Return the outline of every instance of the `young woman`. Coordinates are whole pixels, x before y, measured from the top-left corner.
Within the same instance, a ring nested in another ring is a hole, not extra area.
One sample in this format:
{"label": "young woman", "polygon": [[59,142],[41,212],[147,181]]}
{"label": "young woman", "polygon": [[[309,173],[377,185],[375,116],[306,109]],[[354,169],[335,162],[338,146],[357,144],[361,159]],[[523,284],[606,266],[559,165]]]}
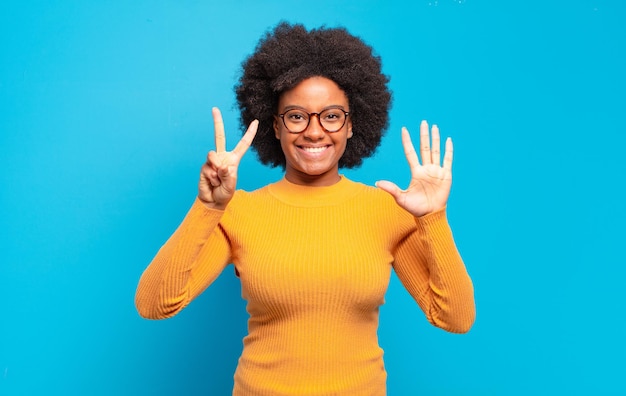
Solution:
{"label": "young woman", "polygon": [[[450,332],[467,332],[473,324],[475,313],[472,284],[454,242],[445,211],[452,180],[452,141],[447,139],[442,161],[438,128],[423,122],[420,127],[420,163],[406,128],[402,132],[402,140],[412,176],[406,191],[387,181],[377,182],[377,189],[342,177],[338,169],[356,167],[376,149],[386,128],[391,95],[379,59],[363,41],[340,28],[324,28],[307,31],[303,26],[281,23],[262,38],[254,53],[243,63],[243,73],[236,88],[242,123],[249,127],[233,151],[226,151],[224,127],[219,109],[213,109],[216,149],[209,152],[200,174],[198,197],[180,226],[161,249],[141,278],[135,300],[140,315],[155,319],[171,317],[183,309],[219,276],[228,264],[234,263],[250,317],[243,350],[235,375],[233,395],[386,395],[386,374],[377,336],[379,306],[383,303],[392,269],[414,298],[432,324]],[[283,179],[250,193],[236,189],[238,163],[251,145],[265,165],[284,167]]]}

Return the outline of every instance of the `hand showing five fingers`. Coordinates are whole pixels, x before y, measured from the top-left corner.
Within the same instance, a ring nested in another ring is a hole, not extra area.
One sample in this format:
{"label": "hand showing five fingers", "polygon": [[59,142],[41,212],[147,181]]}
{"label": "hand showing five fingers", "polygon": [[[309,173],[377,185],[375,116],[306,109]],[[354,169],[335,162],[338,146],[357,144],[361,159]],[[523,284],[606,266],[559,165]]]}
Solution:
{"label": "hand showing five fingers", "polygon": [[[417,217],[432,213],[445,207],[450,193],[452,178],[453,145],[450,138],[446,139],[443,161],[441,165],[440,138],[438,127],[433,125],[431,134],[426,120],[421,122],[420,129],[420,154],[422,162],[421,165],[407,129],[402,128],[402,140],[405,154],[411,170],[411,180],[407,190],[402,190],[394,183],[387,181],[380,181],[376,183],[377,187],[391,194],[399,205]],[[432,147],[430,142],[432,133]]]}
{"label": "hand showing five fingers", "polygon": [[250,146],[257,131],[258,125],[258,121],[254,120],[249,126],[245,134],[232,151],[226,151],[226,146],[224,125],[221,113],[218,108],[214,107],[212,113],[214,121],[215,149],[210,151],[207,156],[207,161],[202,165],[200,176],[198,197],[206,206],[217,209],[224,209],[233,196],[236,189],[238,167],[241,159]]}

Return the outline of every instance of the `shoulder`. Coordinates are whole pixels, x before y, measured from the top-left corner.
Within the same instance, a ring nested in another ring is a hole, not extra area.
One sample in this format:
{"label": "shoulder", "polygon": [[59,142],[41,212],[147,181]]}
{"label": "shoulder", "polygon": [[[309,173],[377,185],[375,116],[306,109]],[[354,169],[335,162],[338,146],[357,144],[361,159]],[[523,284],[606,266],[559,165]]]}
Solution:
{"label": "shoulder", "polygon": [[351,201],[348,210],[352,211],[355,218],[375,227],[381,235],[386,235],[396,240],[400,239],[405,236],[416,228],[414,217],[396,203],[394,198],[388,193],[376,187],[358,182],[351,182],[359,192]]}
{"label": "shoulder", "polygon": [[229,202],[229,206],[239,207],[251,205],[262,200],[268,196],[269,187],[270,186],[266,185],[255,190],[250,191],[241,189],[236,190],[230,203]]}
{"label": "shoulder", "polygon": [[374,204],[379,205],[391,207],[395,207],[397,206],[393,198],[391,195],[377,187],[365,184],[361,182],[353,181],[348,179],[347,182],[350,183],[353,189],[359,193],[355,195],[357,199],[361,201],[370,202]]}
{"label": "shoulder", "polygon": [[398,205],[390,194],[374,186],[372,186],[359,182],[350,181],[358,191],[355,197],[354,202],[356,205],[365,207],[369,212],[378,213],[385,217],[403,221],[412,221],[412,216]]}

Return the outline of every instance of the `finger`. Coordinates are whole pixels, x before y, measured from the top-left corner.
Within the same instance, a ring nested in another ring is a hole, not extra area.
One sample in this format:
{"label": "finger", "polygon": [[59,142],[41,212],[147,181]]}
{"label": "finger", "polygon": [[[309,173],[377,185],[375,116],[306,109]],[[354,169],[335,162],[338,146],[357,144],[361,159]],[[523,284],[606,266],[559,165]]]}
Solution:
{"label": "finger", "polygon": [[206,166],[211,167],[212,165],[212,158],[214,158],[214,154],[211,153],[216,153],[212,150],[208,152],[207,155],[205,163]]}
{"label": "finger", "polygon": [[246,132],[233,151],[240,159],[243,156],[250,146],[255,136],[258,129],[259,121],[254,119],[249,126]]}
{"label": "finger", "polygon": [[221,181],[216,171],[215,170],[211,170],[207,173],[207,177],[211,186],[216,187],[220,186],[221,185]]}
{"label": "finger", "polygon": [[217,176],[217,172],[215,168],[207,161],[202,167],[201,170],[201,179],[203,179],[207,182],[212,186],[220,185],[219,184],[219,180]]}
{"label": "finger", "polygon": [[438,166],[440,165],[441,158],[440,157],[440,135],[439,130],[437,125],[432,125],[431,137],[432,141],[431,154],[432,163]]}
{"label": "finger", "polygon": [[402,192],[402,191],[397,185],[392,182],[383,180],[384,181],[378,181],[375,183],[376,187],[377,187],[393,196],[396,200],[397,200]]}
{"label": "finger", "polygon": [[221,113],[217,107],[212,107],[212,113],[214,121],[214,133],[216,152],[224,152],[226,149],[225,134],[224,129],[224,125]]}
{"label": "finger", "polygon": [[216,170],[221,167],[222,167],[224,161],[223,160],[223,155],[221,156],[215,151],[211,151],[208,153],[207,160],[207,165],[208,165],[210,169]]}
{"label": "finger", "polygon": [[424,119],[420,125],[420,152],[423,166],[432,163],[431,157],[430,146],[430,141],[428,124]]}
{"label": "finger", "polygon": [[[220,153],[214,151],[210,151],[208,156],[209,160],[207,163],[210,171],[221,183],[227,179],[231,177],[233,168],[226,158],[228,154]],[[215,186],[220,185],[215,183],[211,182]]]}
{"label": "finger", "polygon": [[420,165],[418,157],[411,140],[410,135],[406,127],[402,127],[402,142],[406,158],[409,164],[410,168],[413,168]]}
{"label": "finger", "polygon": [[206,165],[211,168],[213,168],[217,165],[219,165],[220,164],[215,162],[219,160],[219,156],[217,156],[217,153],[213,150],[212,150],[208,152],[206,161]]}
{"label": "finger", "polygon": [[445,151],[444,155],[443,168],[451,171],[452,167],[453,157],[453,145],[452,140],[451,138],[447,138],[445,146]]}

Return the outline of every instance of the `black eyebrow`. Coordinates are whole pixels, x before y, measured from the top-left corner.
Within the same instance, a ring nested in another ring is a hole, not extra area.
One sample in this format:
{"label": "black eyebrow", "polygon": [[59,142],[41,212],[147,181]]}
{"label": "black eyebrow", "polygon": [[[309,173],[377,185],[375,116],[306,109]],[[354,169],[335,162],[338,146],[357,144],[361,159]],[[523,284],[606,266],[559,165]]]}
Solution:
{"label": "black eyebrow", "polygon": [[[290,110],[301,110],[308,113],[316,113],[314,112],[310,112],[305,108],[301,106],[293,105],[288,105],[290,106],[285,106],[285,107],[282,112],[283,113],[284,113]],[[325,107],[324,106],[320,112],[331,109],[337,109],[341,110],[345,112],[349,112],[341,105],[330,105]]]}

